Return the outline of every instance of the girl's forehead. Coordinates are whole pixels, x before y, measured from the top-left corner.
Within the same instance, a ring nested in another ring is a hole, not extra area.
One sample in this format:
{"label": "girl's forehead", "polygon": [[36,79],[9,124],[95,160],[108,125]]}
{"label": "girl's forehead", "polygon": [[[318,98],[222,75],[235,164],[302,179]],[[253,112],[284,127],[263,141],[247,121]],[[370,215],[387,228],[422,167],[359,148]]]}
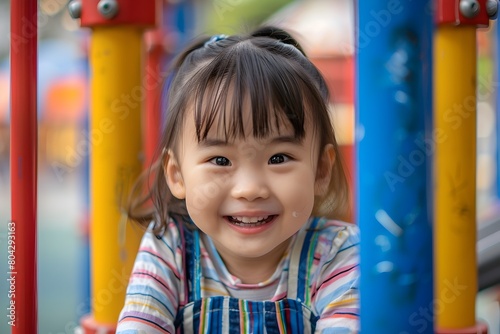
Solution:
{"label": "girl's forehead", "polygon": [[[229,108],[220,108],[213,113],[213,121],[208,124],[208,122],[202,122],[205,124],[200,124],[195,115],[194,108],[190,108],[186,115],[184,127],[190,131],[192,135],[197,136],[197,132],[206,133],[206,136],[200,136],[212,139],[216,138],[221,140],[230,141],[236,138],[243,139],[257,137],[254,139],[265,139],[278,136],[285,136],[294,137],[296,134],[293,126],[289,119],[287,119],[284,113],[278,113],[271,111],[268,117],[272,120],[266,124],[253,124],[260,121],[253,116],[252,108],[249,106],[242,108],[241,112],[237,113]],[[238,125],[241,125],[241,131],[235,131]],[[261,131],[264,125],[266,127],[265,131]],[[255,136],[256,132],[260,135]]]}

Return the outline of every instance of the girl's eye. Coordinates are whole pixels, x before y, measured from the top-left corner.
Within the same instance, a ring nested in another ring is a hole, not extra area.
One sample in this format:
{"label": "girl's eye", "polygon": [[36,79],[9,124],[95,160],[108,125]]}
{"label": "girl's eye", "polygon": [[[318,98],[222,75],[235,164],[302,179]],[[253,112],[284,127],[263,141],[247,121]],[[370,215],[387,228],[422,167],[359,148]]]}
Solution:
{"label": "girl's eye", "polygon": [[221,166],[230,166],[231,164],[231,162],[227,158],[220,156],[212,159],[209,161],[216,165]]}
{"label": "girl's eye", "polygon": [[268,162],[270,164],[280,164],[289,161],[290,159],[287,155],[283,154],[276,154],[271,157]]}

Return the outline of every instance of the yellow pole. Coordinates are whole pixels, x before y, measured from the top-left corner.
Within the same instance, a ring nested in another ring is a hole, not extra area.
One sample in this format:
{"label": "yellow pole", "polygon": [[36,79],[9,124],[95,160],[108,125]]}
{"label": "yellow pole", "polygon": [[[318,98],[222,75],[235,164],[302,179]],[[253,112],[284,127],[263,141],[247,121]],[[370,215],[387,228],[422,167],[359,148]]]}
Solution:
{"label": "yellow pole", "polygon": [[141,103],[144,98],[144,90],[141,84],[141,63],[142,29],[132,26],[97,26],[93,30],[90,48],[91,76],[91,127],[89,135],[92,145],[90,168],[91,220],[91,287],[93,320],[100,324],[115,324],[123,304],[128,279],[142,234],[125,222],[120,207],[125,204],[128,193],[142,168],[140,154],[142,150],[141,133]]}
{"label": "yellow pole", "polygon": [[472,327],[476,325],[475,308],[477,286],[476,247],[476,26],[461,26],[439,25],[436,29],[434,51],[434,117],[436,150],[435,159],[435,287],[435,323],[438,328],[457,328]]}

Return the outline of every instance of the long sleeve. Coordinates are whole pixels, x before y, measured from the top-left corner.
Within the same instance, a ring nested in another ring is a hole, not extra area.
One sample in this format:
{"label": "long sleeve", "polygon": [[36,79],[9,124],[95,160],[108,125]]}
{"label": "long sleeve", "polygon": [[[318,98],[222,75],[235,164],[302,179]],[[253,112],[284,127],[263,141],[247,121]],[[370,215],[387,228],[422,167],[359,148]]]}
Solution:
{"label": "long sleeve", "polygon": [[135,262],[126,294],[125,304],[120,314],[117,330],[117,334],[166,333],[175,334],[174,321],[180,301],[184,298],[184,294],[182,282],[184,281],[182,247],[181,240],[177,226],[171,223],[165,236],[157,239],[148,229],[143,238]]}
{"label": "long sleeve", "polygon": [[337,232],[333,239],[329,238],[330,251],[324,254],[328,256],[321,256],[319,266],[320,270],[316,281],[313,287],[314,295],[312,299],[313,305],[320,316],[317,325],[315,333],[330,334],[349,334],[359,332],[359,292],[358,288],[359,272],[359,234],[357,226],[347,226]]}

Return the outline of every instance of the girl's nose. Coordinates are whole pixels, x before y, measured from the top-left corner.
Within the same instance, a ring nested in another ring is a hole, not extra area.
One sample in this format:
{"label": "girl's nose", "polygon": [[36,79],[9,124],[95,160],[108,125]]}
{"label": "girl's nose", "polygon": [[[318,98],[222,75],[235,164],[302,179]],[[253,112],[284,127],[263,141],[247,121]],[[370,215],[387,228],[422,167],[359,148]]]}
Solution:
{"label": "girl's nose", "polygon": [[243,171],[238,174],[234,183],[231,193],[234,198],[241,199],[245,199],[249,201],[253,201],[259,199],[265,199],[269,197],[270,191],[267,183],[264,177],[261,176],[259,171],[252,173]]}

